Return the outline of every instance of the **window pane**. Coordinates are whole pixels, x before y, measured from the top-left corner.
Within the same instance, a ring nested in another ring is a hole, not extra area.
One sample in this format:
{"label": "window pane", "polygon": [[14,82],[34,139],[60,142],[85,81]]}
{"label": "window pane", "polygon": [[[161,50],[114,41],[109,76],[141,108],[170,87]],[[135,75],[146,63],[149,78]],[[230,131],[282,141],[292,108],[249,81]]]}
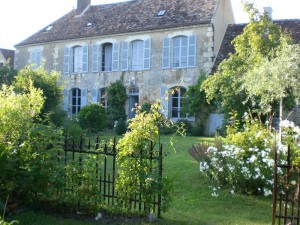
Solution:
{"label": "window pane", "polygon": [[82,53],[82,48],[81,46],[77,46],[73,48],[73,72],[78,73],[80,73],[82,70],[82,65],[83,63],[82,58],[83,60]]}
{"label": "window pane", "polygon": [[103,44],[102,57],[102,71],[111,71],[112,69],[112,44],[105,44],[104,46]]}
{"label": "window pane", "polygon": [[178,107],[178,98],[173,98],[172,101],[172,107]]}
{"label": "window pane", "polygon": [[142,70],[143,68],[143,41],[139,41],[141,40],[137,41],[133,41],[132,44],[132,70]]}

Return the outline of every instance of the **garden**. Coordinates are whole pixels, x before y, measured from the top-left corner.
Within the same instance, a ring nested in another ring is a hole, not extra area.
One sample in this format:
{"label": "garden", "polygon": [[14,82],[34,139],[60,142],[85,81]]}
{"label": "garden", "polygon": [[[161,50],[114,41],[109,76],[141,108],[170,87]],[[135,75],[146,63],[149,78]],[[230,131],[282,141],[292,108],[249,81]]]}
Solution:
{"label": "garden", "polygon": [[[5,66],[0,68],[1,81],[0,100],[0,208],[0,225],[18,224],[143,224],[267,224],[299,222],[299,170],[300,148],[299,144],[300,130],[293,122],[283,119],[283,110],[290,110],[300,97],[299,82],[300,46],[292,41],[266,14],[260,16],[251,4],[244,4],[251,21],[233,42],[236,52],[223,61],[215,75],[207,77],[202,73],[197,83],[189,88],[183,102],[182,112],[196,116],[194,125],[183,119],[174,123],[165,118],[160,101],[148,103],[136,107],[135,117],[127,122],[124,106],[128,98],[122,77],[107,88],[107,108],[100,104],[90,104],[80,108],[78,115],[69,115],[62,108],[62,86],[59,73],[46,71],[41,67],[34,69],[29,66],[17,72]],[[214,137],[202,137],[209,112],[224,113],[224,126],[220,128]],[[272,122],[278,116],[279,124]]]}

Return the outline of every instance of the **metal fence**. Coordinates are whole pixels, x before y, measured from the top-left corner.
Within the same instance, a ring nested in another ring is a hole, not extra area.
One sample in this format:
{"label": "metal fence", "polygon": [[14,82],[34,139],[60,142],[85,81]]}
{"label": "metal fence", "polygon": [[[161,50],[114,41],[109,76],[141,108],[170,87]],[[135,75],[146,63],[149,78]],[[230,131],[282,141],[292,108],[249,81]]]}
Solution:
{"label": "metal fence", "polygon": [[[84,144],[85,139],[81,136],[78,144],[66,135],[63,150],[57,153],[57,162],[62,170],[62,176],[56,186],[56,191],[57,199],[72,207],[76,206],[76,210],[101,207],[106,208],[118,207],[131,212],[149,213],[150,209],[159,217],[161,216],[161,194],[156,194],[151,197],[152,202],[145,202],[142,197],[142,193],[136,193],[132,198],[129,204],[123,203],[120,199],[116,190],[116,181],[118,174],[118,169],[116,161],[117,153],[116,147],[117,143],[116,137],[111,141],[101,141],[99,136],[92,141],[89,137],[87,144]],[[153,170],[162,178],[162,144],[156,149],[152,143],[150,143],[150,156],[139,155],[144,160],[149,160],[151,165],[153,165]],[[140,185],[146,185],[141,183]]]}
{"label": "metal fence", "polygon": [[293,166],[291,158],[291,148],[289,145],[288,147],[286,156],[280,153],[275,150],[274,157],[275,162],[274,165],[274,176],[273,199],[273,203],[272,224],[286,225],[287,224],[295,224],[300,225],[300,195],[299,191],[300,177],[300,166],[297,167]]}

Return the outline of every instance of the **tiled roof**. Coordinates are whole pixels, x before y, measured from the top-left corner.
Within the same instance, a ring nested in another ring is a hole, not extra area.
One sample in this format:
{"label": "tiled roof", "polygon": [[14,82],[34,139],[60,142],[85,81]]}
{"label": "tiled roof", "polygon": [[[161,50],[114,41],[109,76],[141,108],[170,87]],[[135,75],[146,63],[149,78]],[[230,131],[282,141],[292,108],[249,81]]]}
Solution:
{"label": "tiled roof", "polygon": [[10,59],[10,63],[9,65],[13,67],[14,65],[14,60],[15,52],[14,50],[4,49],[0,48],[0,52],[2,53],[6,60]]}
{"label": "tiled roof", "polygon": [[[217,5],[220,0],[133,0],[125,2],[94,6],[90,6],[84,14],[76,17],[76,9],[72,11],[50,25],[54,27],[46,32],[47,27],[43,29],[17,45],[18,46],[64,40],[107,35],[160,29],[177,27],[210,23],[216,9]],[[157,15],[160,10],[167,10],[163,16]],[[85,26],[89,23],[93,24],[89,27]]]}
{"label": "tiled roof", "polygon": [[[218,67],[218,66],[222,61],[224,59],[229,57],[229,53],[234,53],[234,48],[232,44],[231,43],[235,37],[242,33],[244,28],[247,24],[229,24],[226,31],[219,51],[214,64],[211,74],[215,73]],[[285,31],[291,34],[292,38],[297,42],[300,42],[300,19],[288,19],[284,20],[276,20],[273,22],[277,24],[281,27],[282,31]]]}

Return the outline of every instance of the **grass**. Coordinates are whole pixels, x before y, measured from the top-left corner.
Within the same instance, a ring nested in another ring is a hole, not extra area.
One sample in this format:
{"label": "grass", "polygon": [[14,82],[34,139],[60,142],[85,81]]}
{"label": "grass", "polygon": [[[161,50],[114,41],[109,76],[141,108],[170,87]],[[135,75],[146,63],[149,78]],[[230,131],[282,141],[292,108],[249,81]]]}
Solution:
{"label": "grass", "polygon": [[[191,145],[203,141],[211,141],[211,139],[196,137],[176,137],[176,143],[175,144],[176,152],[167,148],[168,136],[163,136],[161,140],[165,152],[167,149],[170,154],[164,159],[164,175],[170,177],[174,184],[173,200],[170,210],[162,215],[164,217],[153,224],[164,225],[213,225],[263,225],[271,223],[272,210],[271,206],[272,202],[271,198],[252,196],[231,195],[225,190],[218,190],[219,197],[212,197],[210,186],[214,185],[208,181],[205,176],[200,174],[198,164],[189,154],[187,150]],[[59,216],[49,215],[30,211],[15,215],[13,219],[18,219],[21,225],[72,225],[83,225],[96,224],[91,221],[65,219]],[[97,222],[97,224],[148,224],[144,222],[132,220],[128,222],[124,220],[123,222],[117,221],[110,223],[106,222]]]}

